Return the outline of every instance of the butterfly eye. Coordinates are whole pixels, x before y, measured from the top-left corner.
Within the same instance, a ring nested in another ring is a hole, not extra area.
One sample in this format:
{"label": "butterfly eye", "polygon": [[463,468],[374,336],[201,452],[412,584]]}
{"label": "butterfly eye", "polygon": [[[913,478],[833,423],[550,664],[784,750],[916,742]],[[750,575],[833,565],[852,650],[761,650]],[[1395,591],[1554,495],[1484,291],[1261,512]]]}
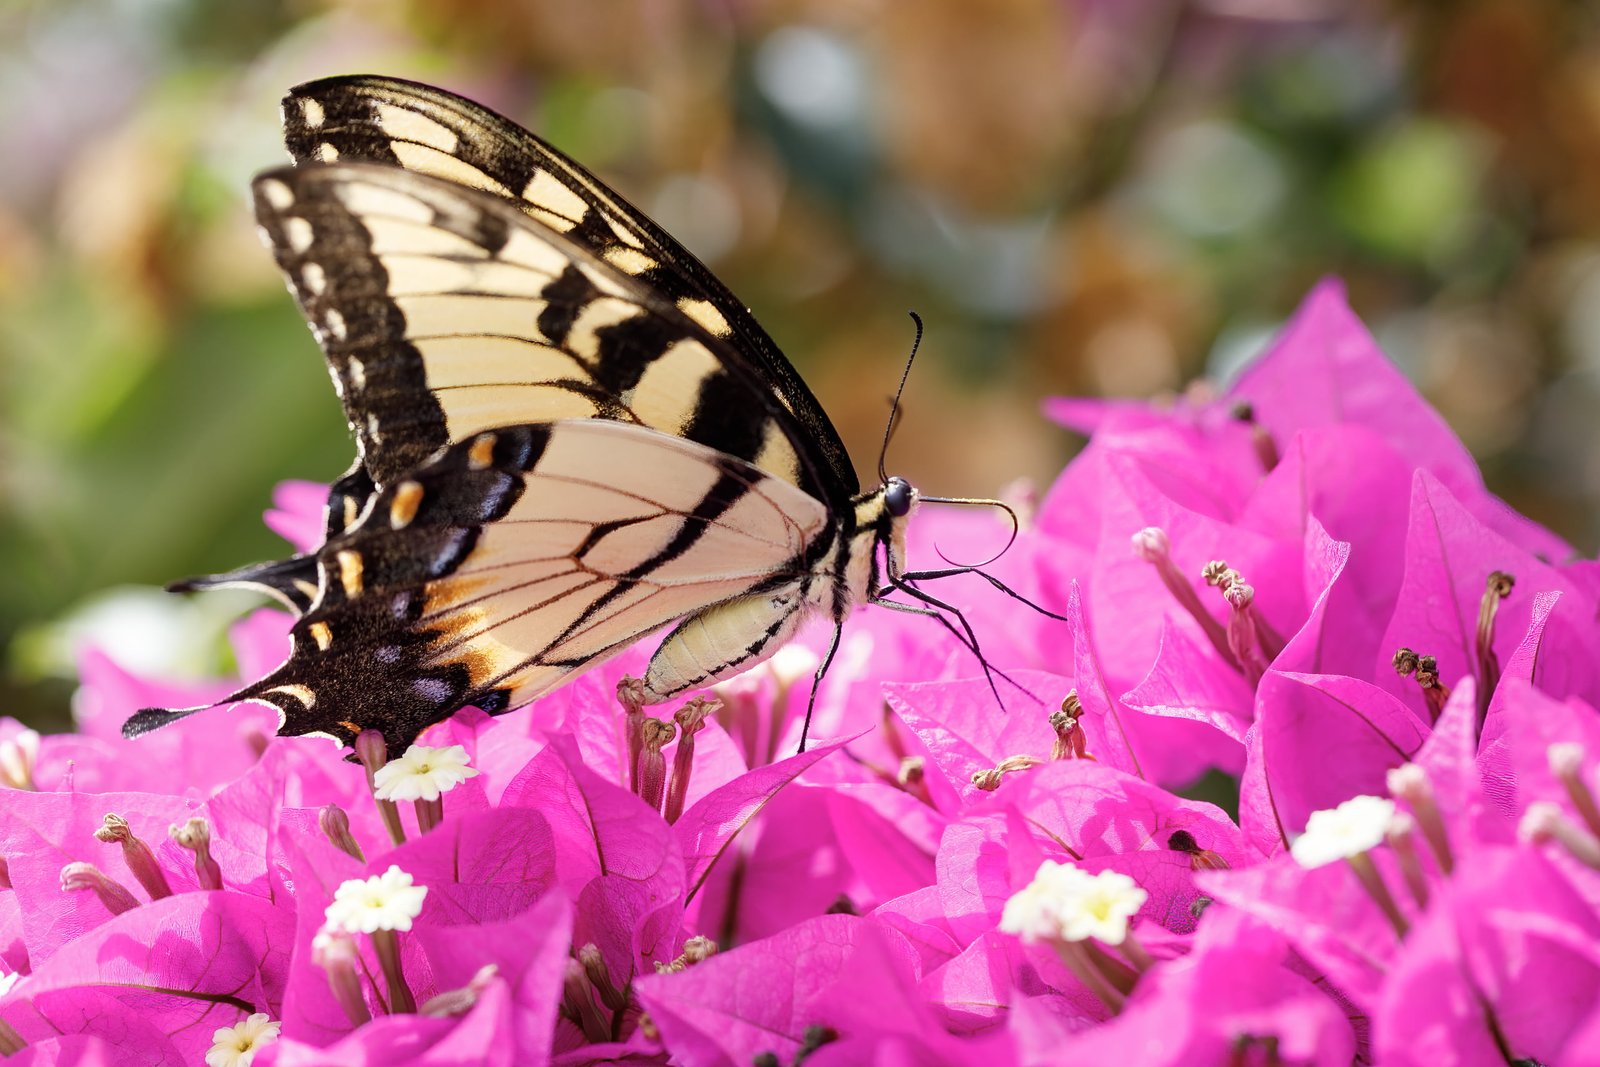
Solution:
{"label": "butterfly eye", "polygon": [[910,512],[913,496],[913,490],[909,483],[902,478],[895,476],[888,479],[884,489],[886,509],[893,518],[904,518]]}

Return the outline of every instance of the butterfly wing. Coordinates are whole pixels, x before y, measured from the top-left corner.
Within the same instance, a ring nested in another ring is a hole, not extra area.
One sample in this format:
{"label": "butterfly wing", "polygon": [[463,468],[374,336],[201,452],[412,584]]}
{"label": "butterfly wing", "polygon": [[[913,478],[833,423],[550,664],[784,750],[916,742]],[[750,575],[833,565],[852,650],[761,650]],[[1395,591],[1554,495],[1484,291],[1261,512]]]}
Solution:
{"label": "butterfly wing", "polygon": [[[349,744],[364,727],[381,729],[394,752],[403,749],[422,729],[469,703],[494,712],[519,706],[675,619],[704,617],[702,624],[676,630],[645,680],[654,701],[758,659],[796,626],[813,583],[829,581],[815,564],[834,544],[840,530],[825,505],[800,489],[736,457],[646,427],[611,421],[583,419],[505,427],[455,444],[378,492],[361,518],[318,550],[319,596],[293,628],[293,652],[279,669],[229,698],[266,701],[282,712],[281,734],[329,734]],[[190,712],[151,709],[131,718],[124,732],[133,737]]]}
{"label": "butterfly wing", "polygon": [[[749,312],[695,256],[581,165],[511,121],[465,99],[420,83],[374,76],[343,76],[306,83],[292,90],[283,103],[285,142],[295,162],[368,161],[435,177],[456,186],[485,191],[525,216],[557,248],[582,249],[722,343],[721,363],[745,367],[766,404],[776,401],[808,478],[807,490],[842,511],[859,487],[842,441],[809,389]],[[360,398],[344,394],[347,414],[363,446],[354,466],[331,489],[325,513],[328,537],[353,523],[386,473],[392,475],[453,437],[415,393],[376,456],[370,430],[399,393],[362,411]],[[354,297],[383,323],[386,342],[395,349],[390,366],[409,366],[415,378],[415,361],[403,349],[410,323],[382,304],[381,278],[362,261],[360,224],[317,231],[316,247],[300,258],[284,240],[303,237],[303,226],[291,221],[289,233],[275,232],[269,211],[261,216],[281,262],[299,259],[289,282],[310,315],[308,301],[329,302],[340,315],[340,295],[308,292],[335,271],[357,268],[343,279],[365,278],[369,284]],[[175,591],[231,585],[253,587],[275,596],[297,613],[306,610],[315,574],[314,558],[301,556],[174,584]],[[761,409],[719,378],[706,382],[708,408],[721,403],[727,430],[753,432],[749,413]],[[545,408],[524,393],[517,398],[528,406],[511,421],[560,418],[572,413],[562,402]],[[338,385],[341,366],[352,369],[329,349],[329,364]],[[717,445],[710,435],[689,427],[688,437]],[[658,419],[647,423],[670,432],[686,432]]]}
{"label": "butterfly wing", "polygon": [[[828,459],[758,366],[640,278],[628,274],[498,197],[439,178],[372,163],[342,163],[283,169],[260,176],[255,185],[257,220],[318,339],[358,445],[358,462],[330,491],[326,529],[330,536],[354,522],[374,490],[403,475],[445,445],[494,426],[579,417],[613,419],[651,426],[749,461],[838,507],[843,498]],[[180,590],[240,584],[264,589],[298,612],[306,610],[316,568],[310,555],[178,584]]]}
{"label": "butterfly wing", "polygon": [[580,164],[520,126],[486,108],[436,88],[399,79],[358,75],[322,79],[295,87],[283,101],[285,142],[295,161],[368,160],[434,176],[499,196],[536,222],[630,277],[728,345],[739,360],[753,366],[763,383],[804,431],[803,441],[828,502],[838,510],[860,489],[842,441],[808,387],[747,309],[692,253]]}
{"label": "butterfly wing", "polygon": [[380,488],[412,469],[443,445],[501,425],[585,416],[636,423],[686,438],[749,462],[829,502],[836,490],[826,471],[817,469],[806,432],[788,413],[757,368],[650,288],[509,207],[504,200],[430,176],[374,164],[344,163],[269,171],[256,181],[257,214],[281,268],[324,350],[366,468]]}

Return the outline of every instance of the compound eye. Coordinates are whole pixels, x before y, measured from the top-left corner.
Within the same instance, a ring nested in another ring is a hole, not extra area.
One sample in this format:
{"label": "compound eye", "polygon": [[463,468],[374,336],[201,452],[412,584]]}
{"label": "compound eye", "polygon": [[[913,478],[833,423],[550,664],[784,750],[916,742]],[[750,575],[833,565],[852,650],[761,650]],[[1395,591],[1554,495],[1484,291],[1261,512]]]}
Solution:
{"label": "compound eye", "polygon": [[885,488],[885,505],[890,515],[895,518],[905,517],[911,509],[913,497],[913,490],[909,483],[902,478],[896,476],[888,479]]}

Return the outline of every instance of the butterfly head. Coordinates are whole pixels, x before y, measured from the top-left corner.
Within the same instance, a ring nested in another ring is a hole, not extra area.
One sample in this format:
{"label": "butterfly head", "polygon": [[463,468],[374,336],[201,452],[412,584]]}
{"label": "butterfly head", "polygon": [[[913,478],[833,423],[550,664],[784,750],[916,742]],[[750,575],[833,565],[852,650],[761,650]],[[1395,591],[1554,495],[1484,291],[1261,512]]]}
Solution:
{"label": "butterfly head", "polygon": [[900,574],[906,567],[906,533],[912,512],[916,509],[920,496],[915,488],[904,478],[897,476],[885,477],[879,489],[865,497],[866,508],[857,512],[860,528],[871,530],[871,536],[884,547],[887,565],[891,574]]}
{"label": "butterfly head", "polygon": [[904,479],[898,476],[892,476],[887,479],[883,487],[884,507],[892,519],[902,519],[909,515],[915,502],[916,494],[912,486]]}

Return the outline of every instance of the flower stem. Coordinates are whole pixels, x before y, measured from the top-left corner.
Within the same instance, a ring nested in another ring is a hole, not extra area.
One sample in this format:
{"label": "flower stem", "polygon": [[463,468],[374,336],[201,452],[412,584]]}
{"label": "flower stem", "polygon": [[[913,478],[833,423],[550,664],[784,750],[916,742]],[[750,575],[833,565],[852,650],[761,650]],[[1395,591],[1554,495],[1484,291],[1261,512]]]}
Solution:
{"label": "flower stem", "polygon": [[1086,988],[1102,1002],[1112,1015],[1119,1014],[1126,1001],[1126,997],[1116,989],[1096,966],[1087,953],[1083,942],[1058,941],[1053,943],[1058,956]]}
{"label": "flower stem", "polygon": [[390,1011],[397,1014],[410,1014],[416,1012],[416,1002],[404,976],[399,951],[397,931],[379,929],[371,934],[373,945],[383,973],[388,996]]}
{"label": "flower stem", "polygon": [[1360,852],[1346,858],[1361,884],[1381,910],[1400,939],[1404,939],[1409,930],[1409,925],[1372,858],[1369,852]]}
{"label": "flower stem", "polygon": [[368,729],[358,735],[354,746],[356,754],[366,773],[369,789],[373,793],[377,810],[393,844],[398,845],[405,843],[405,835],[397,805],[393,802],[376,798],[376,785],[374,778],[378,770],[388,762],[387,746],[381,731]]}

